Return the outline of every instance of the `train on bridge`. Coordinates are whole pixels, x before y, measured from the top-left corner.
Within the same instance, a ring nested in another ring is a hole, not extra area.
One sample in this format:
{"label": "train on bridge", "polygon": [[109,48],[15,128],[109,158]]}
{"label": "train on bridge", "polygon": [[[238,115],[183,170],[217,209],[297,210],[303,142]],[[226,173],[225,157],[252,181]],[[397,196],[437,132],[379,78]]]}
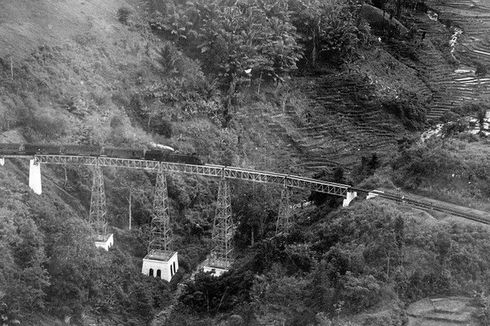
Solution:
{"label": "train on bridge", "polygon": [[0,156],[17,155],[60,155],[110,157],[128,159],[136,159],[158,161],[181,163],[197,165],[201,165],[205,164],[197,154],[186,154],[175,152],[169,149],[159,148],[155,147],[151,149],[118,148],[95,145],[65,145],[43,144],[0,143]]}

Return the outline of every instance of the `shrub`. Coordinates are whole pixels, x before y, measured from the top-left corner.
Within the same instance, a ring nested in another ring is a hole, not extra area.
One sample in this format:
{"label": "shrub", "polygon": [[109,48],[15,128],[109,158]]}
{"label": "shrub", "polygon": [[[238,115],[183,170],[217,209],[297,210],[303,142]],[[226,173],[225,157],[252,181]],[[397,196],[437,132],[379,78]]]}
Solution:
{"label": "shrub", "polygon": [[418,102],[416,93],[404,92],[395,99],[389,100],[382,104],[384,109],[388,112],[394,115],[399,118],[404,125],[411,130],[419,130],[424,127],[425,122],[426,118],[426,109],[423,104]]}
{"label": "shrub", "polygon": [[484,76],[488,73],[488,69],[487,68],[484,64],[477,62],[476,64],[475,62],[476,68],[475,74],[480,77]]}
{"label": "shrub", "polygon": [[326,2],[324,1],[309,1],[306,4],[304,1],[292,0],[287,2],[292,13],[291,20],[298,31],[299,35],[307,54],[306,55],[310,64],[315,67],[319,59],[330,62],[336,62],[348,60],[350,55],[356,48],[360,39],[365,40],[370,37],[363,34],[371,32],[359,18],[359,7],[353,2],[344,2],[335,0]]}
{"label": "shrub", "polygon": [[179,298],[180,302],[198,312],[212,314],[229,311],[236,305],[250,300],[249,292],[253,283],[253,277],[251,273],[247,271],[232,270],[219,277],[212,276],[211,274],[201,272],[196,275],[193,281],[187,282],[183,293]]}
{"label": "shrub", "polygon": [[117,17],[120,22],[125,25],[128,25],[129,21],[129,18],[132,12],[130,8],[126,7],[122,7],[118,9],[117,13]]}
{"label": "shrub", "polygon": [[342,288],[340,297],[347,302],[348,302],[352,311],[360,311],[373,306],[379,302],[380,298],[380,291],[381,287],[380,282],[375,279],[372,275],[364,275],[356,277],[352,273],[348,272],[342,279]]}
{"label": "shrub", "polygon": [[110,123],[110,127],[114,129],[116,128],[120,128],[124,126],[124,122],[122,118],[118,115],[116,115],[112,117]]}
{"label": "shrub", "polygon": [[27,99],[26,102],[27,106],[21,106],[17,111],[17,119],[22,127],[23,127],[24,135],[28,140],[36,142],[52,140],[56,139],[66,134],[67,128],[67,124],[64,115],[51,109],[40,107],[38,103]]}
{"label": "shrub", "polygon": [[150,126],[151,130],[165,137],[166,138],[171,138],[172,136],[172,123],[169,121],[162,118],[158,118],[156,119],[152,119],[150,123]]}

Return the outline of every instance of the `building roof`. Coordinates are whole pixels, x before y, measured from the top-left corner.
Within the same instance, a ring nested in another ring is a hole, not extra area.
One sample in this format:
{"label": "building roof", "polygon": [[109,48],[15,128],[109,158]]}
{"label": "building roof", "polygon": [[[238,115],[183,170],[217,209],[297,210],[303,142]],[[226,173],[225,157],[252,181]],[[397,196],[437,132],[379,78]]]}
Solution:
{"label": "building roof", "polygon": [[177,254],[178,253],[174,251],[156,250],[151,250],[144,258],[144,259],[148,259],[162,261],[167,261],[175,254]]}
{"label": "building roof", "polygon": [[228,260],[224,260],[213,258],[208,258],[204,265],[205,266],[212,268],[229,269],[231,266],[231,262]]}
{"label": "building roof", "polygon": [[112,233],[108,233],[110,234],[99,234],[95,235],[94,240],[97,242],[107,242],[112,235]]}

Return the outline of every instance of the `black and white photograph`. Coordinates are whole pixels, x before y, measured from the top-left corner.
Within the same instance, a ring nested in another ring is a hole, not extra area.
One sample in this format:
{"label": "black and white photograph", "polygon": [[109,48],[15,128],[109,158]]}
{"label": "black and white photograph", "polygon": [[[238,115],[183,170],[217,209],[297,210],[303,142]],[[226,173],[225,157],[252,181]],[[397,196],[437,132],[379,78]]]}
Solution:
{"label": "black and white photograph", "polygon": [[0,326],[490,326],[490,0],[0,0]]}

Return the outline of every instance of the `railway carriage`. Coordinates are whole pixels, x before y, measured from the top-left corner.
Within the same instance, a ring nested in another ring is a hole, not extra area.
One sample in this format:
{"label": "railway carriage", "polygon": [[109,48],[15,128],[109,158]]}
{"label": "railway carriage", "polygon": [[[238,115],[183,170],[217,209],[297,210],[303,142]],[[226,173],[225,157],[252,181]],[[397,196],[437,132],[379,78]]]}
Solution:
{"label": "railway carriage", "polygon": [[160,150],[154,150],[150,149],[152,150],[146,150],[144,154],[144,156],[146,160],[161,161],[163,160],[164,153]]}
{"label": "railway carriage", "polygon": [[196,154],[194,152],[192,155],[188,155],[188,158],[187,158],[185,163],[189,164],[198,165],[202,165],[204,164],[200,157]]}
{"label": "railway carriage", "polygon": [[120,148],[108,147],[104,147],[102,151],[102,155],[109,157],[113,157],[131,159],[144,159],[145,155],[144,154],[144,150],[141,150],[129,148]]}
{"label": "railway carriage", "polygon": [[102,147],[97,145],[64,145],[63,148],[63,153],[61,153],[67,155],[82,156],[98,156],[100,155],[102,151]]}
{"label": "railway carriage", "polygon": [[47,154],[42,152],[43,145],[35,144],[24,144],[23,148],[22,153],[29,155],[42,154]]}
{"label": "railway carriage", "polygon": [[[31,148],[37,152],[34,154],[56,155],[62,154],[61,153],[61,146],[52,144],[33,144]],[[28,148],[29,144],[25,144],[26,148]]]}
{"label": "railway carriage", "polygon": [[14,143],[1,143],[0,146],[0,152],[5,155],[13,155],[18,154],[21,152],[21,148],[23,145],[24,144]]}

